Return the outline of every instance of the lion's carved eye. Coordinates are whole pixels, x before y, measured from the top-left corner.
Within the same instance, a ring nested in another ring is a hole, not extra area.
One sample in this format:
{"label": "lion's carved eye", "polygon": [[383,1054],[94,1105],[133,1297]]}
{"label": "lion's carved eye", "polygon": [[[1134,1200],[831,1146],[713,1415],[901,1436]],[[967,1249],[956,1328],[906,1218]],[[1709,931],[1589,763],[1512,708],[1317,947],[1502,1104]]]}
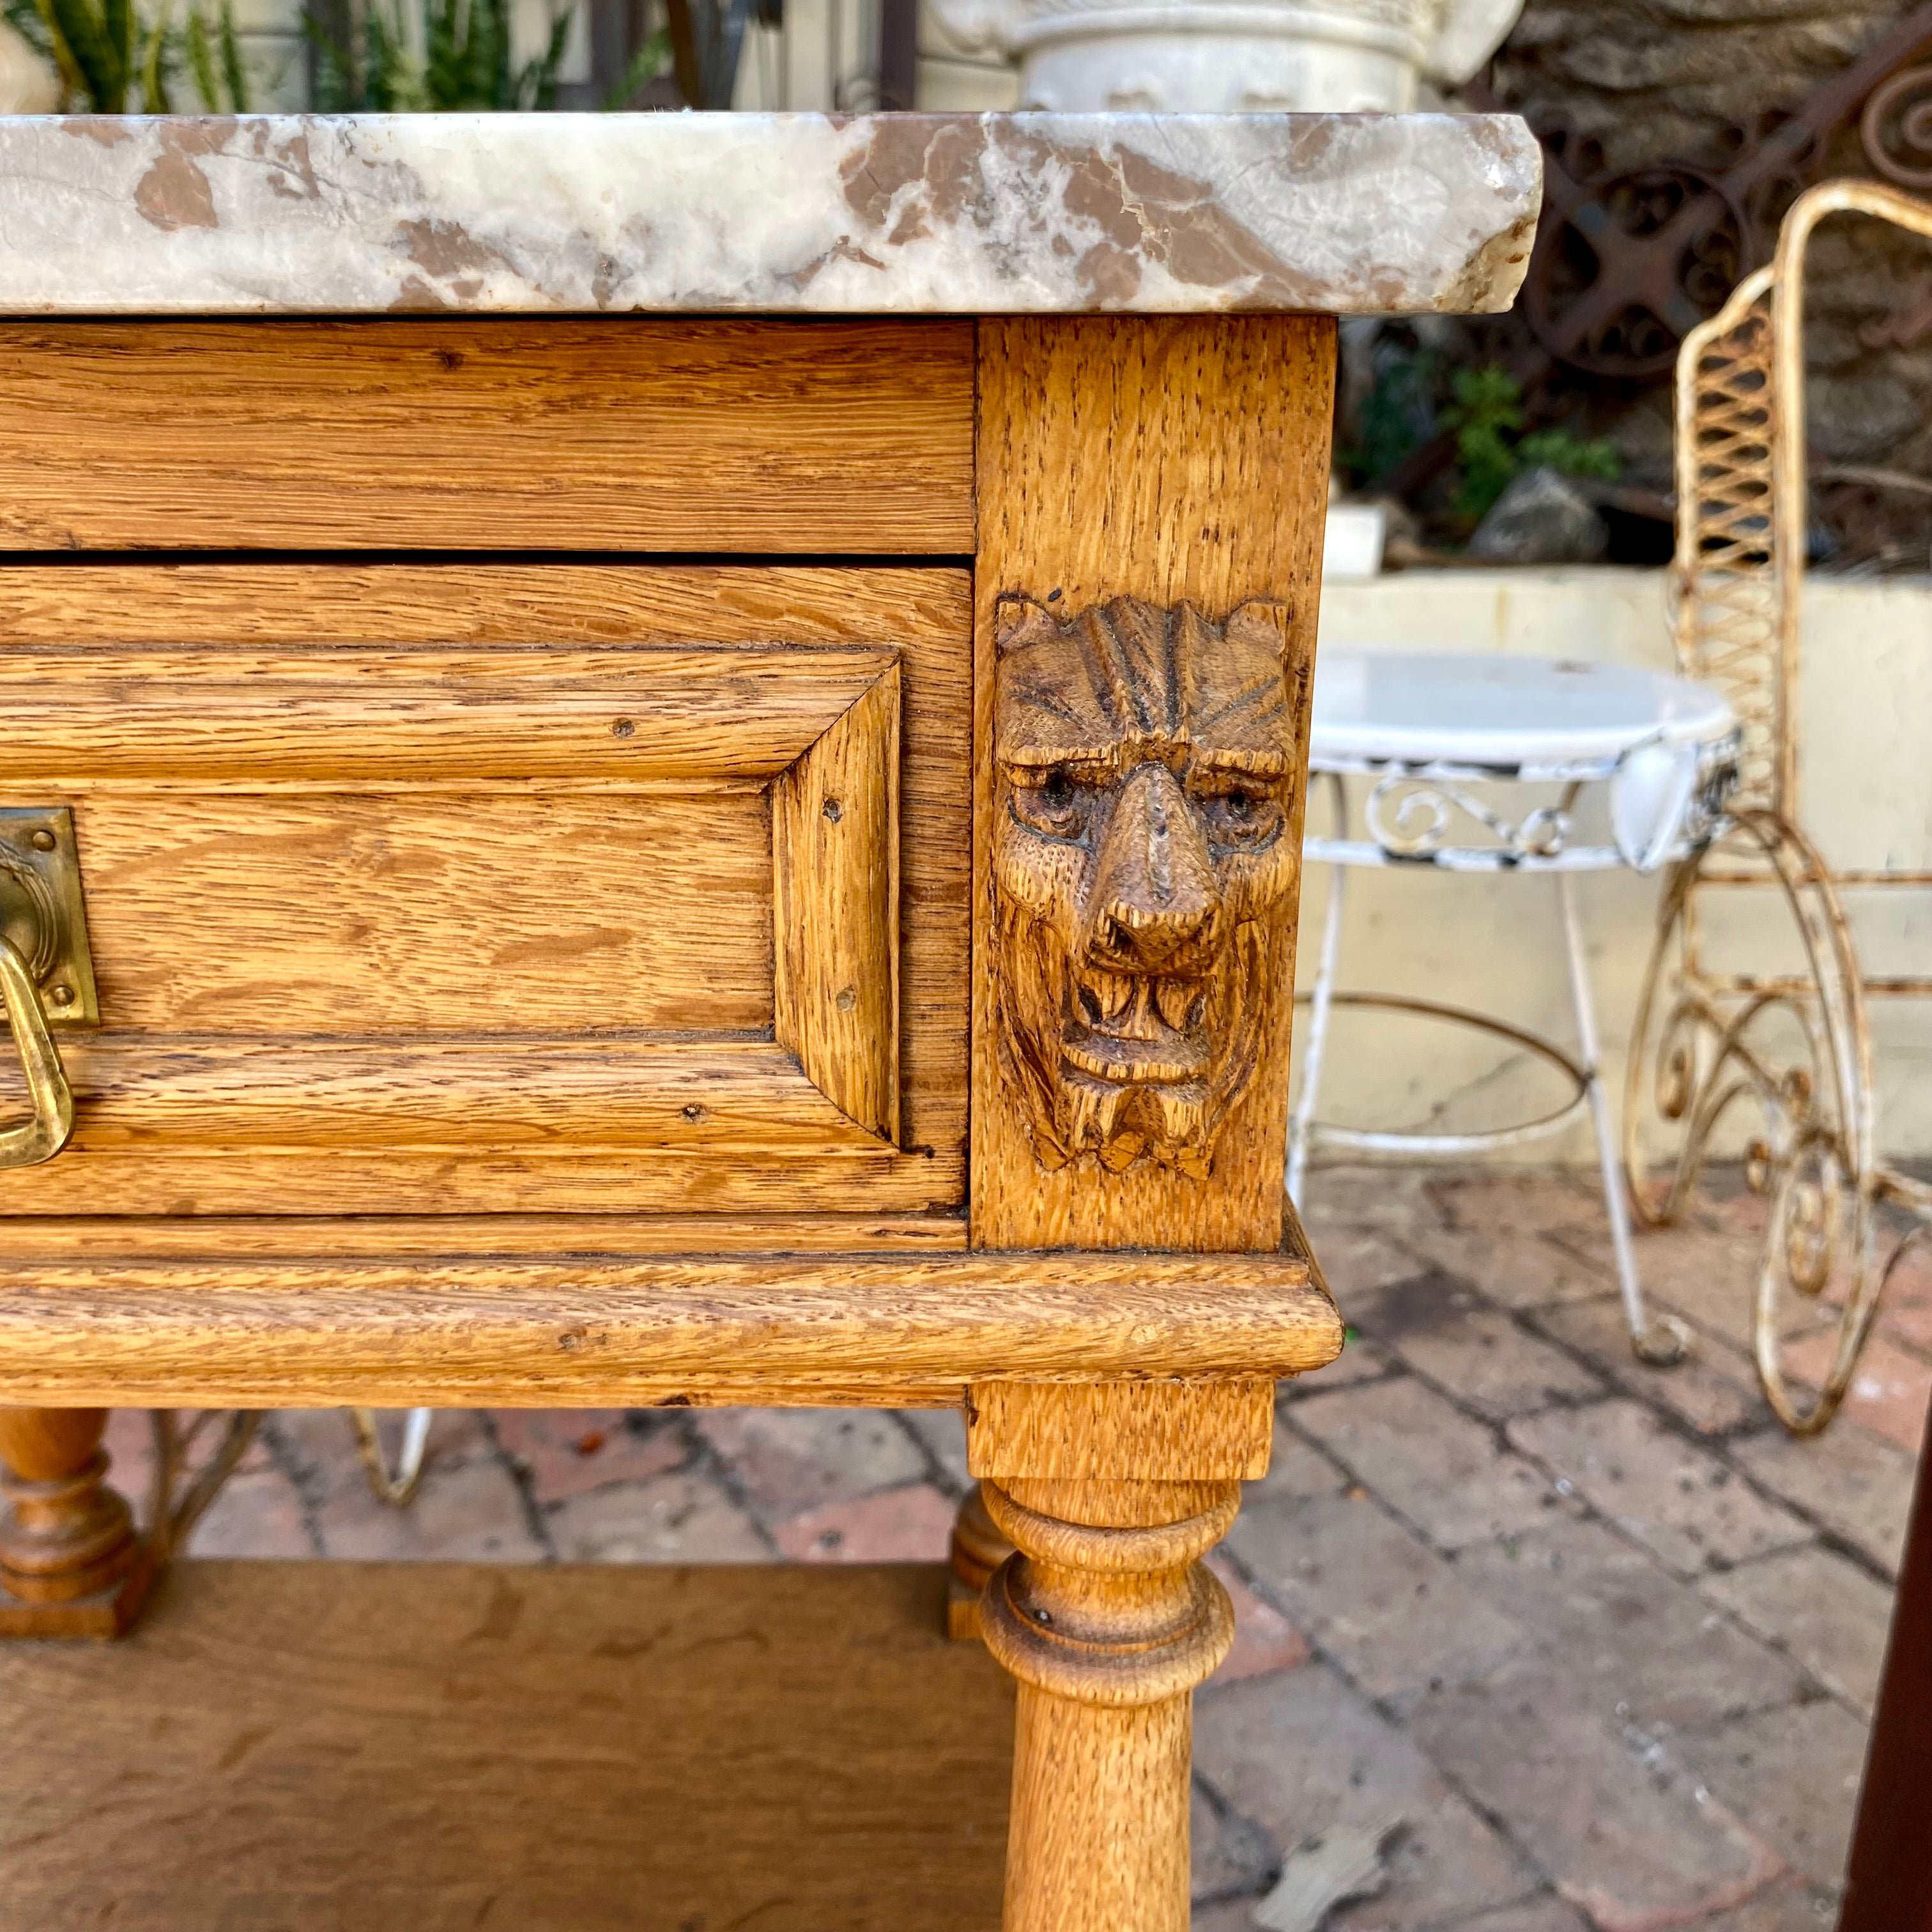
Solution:
{"label": "lion's carved eye", "polygon": [[1084,835],[1091,815],[1093,801],[1091,790],[1064,766],[1050,767],[1034,782],[1016,784],[1014,792],[1015,814],[1028,826],[1057,838],[1076,841]]}
{"label": "lion's carved eye", "polygon": [[1280,800],[1266,787],[1236,783],[1209,794],[1199,802],[1210,838],[1218,845],[1238,849],[1254,848],[1270,841],[1282,822]]}

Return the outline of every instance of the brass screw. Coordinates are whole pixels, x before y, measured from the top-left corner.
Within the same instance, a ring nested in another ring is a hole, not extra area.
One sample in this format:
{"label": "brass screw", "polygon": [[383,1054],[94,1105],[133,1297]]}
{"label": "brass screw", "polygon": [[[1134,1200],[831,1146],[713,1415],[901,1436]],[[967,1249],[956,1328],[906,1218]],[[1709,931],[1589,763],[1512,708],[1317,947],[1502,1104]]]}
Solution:
{"label": "brass screw", "polygon": [[694,1124],[702,1120],[705,1115],[705,1108],[700,1104],[694,1102],[685,1105],[681,1109],[682,1118]]}
{"label": "brass screw", "polygon": [[31,836],[31,842],[34,848],[43,852],[54,850],[57,842],[54,832],[45,828],[34,830]]}
{"label": "brass screw", "polygon": [[620,739],[626,739],[634,735],[636,730],[634,722],[628,718],[620,718],[614,722],[610,728],[613,736]]}
{"label": "brass screw", "polygon": [[50,990],[50,997],[54,1006],[64,1008],[73,1004],[75,996],[73,988],[64,982],[56,984]]}

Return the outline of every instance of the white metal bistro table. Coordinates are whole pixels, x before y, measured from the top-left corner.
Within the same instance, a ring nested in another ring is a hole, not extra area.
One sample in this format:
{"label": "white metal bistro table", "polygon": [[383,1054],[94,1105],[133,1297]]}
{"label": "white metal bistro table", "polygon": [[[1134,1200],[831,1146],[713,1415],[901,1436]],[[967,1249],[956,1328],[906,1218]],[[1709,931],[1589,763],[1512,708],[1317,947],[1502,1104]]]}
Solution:
{"label": "white metal bistro table", "polygon": [[[1310,1000],[1312,1014],[1300,1089],[1291,1118],[1287,1183],[1298,1200],[1314,1148],[1450,1156],[1520,1144],[1558,1132],[1586,1112],[1595,1134],[1606,1210],[1632,1345],[1647,1360],[1674,1360],[1685,1344],[1682,1324],[1649,1322],[1643,1304],[1617,1148],[1602,1082],[1594,1009],[1570,883],[1574,873],[1627,867],[1646,872],[1700,849],[1718,829],[1737,764],[1737,722],[1721,695],[1691,682],[1618,665],[1508,656],[1393,650],[1323,652],[1318,658],[1312,704],[1310,776],[1326,779],[1334,808],[1334,832],[1306,838],[1305,860],[1332,868],[1328,914]],[[1493,1017],[1430,1000],[1336,988],[1348,868],[1424,866],[1456,873],[1540,872],[1553,876],[1558,898],[1575,1023],[1574,1051]],[[1536,1056],[1566,1077],[1571,1090],[1554,1111],[1516,1125],[1453,1133],[1342,1127],[1316,1118],[1328,1034],[1336,1004],[1404,1011],[1481,1028]],[[1576,836],[1576,809],[1586,788],[1606,787],[1610,842],[1585,843]],[[1512,813],[1493,802],[1500,787],[1554,784],[1556,800]],[[1361,836],[1351,836],[1348,777],[1370,780],[1360,806]]]}

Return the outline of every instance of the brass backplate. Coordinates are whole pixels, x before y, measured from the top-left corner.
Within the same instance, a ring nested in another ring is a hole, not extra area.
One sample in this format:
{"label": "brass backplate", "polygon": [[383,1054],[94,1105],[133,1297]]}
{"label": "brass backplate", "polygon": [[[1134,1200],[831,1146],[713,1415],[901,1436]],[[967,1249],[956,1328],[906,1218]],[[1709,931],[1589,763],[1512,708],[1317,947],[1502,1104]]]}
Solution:
{"label": "brass backplate", "polygon": [[0,930],[20,950],[29,964],[46,1018],[56,1028],[98,1025],[99,1014],[72,814],[65,806],[0,808]]}

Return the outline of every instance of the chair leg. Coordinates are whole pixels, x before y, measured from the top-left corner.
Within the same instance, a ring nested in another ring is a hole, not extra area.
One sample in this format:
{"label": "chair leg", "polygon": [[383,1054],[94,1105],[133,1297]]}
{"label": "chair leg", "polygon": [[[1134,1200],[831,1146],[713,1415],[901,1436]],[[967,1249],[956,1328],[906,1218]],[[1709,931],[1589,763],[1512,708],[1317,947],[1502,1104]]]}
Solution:
{"label": "chair leg", "polygon": [[100,1446],[108,1414],[104,1409],[0,1408],[0,1495],[8,1505],[0,1519],[0,1637],[116,1637],[131,1627],[146,1597],[154,1567],[149,1552],[136,1533],[129,1504],[105,1482],[110,1460]]}
{"label": "chair leg", "polygon": [[[1287,1195],[1299,1209],[1315,1124],[1315,1114],[1332,1011],[1341,932],[1346,907],[1346,867],[1331,866],[1323,935],[1312,993],[1310,1024],[1301,1070],[1300,1088],[1291,1115],[1286,1179]],[[1346,832],[1346,795],[1340,776],[1333,780],[1337,836]]]}
{"label": "chair leg", "polygon": [[1233,1640],[1232,1612],[1225,1590],[1197,1560],[1224,1534],[1239,1505],[1238,1483],[1004,1479],[984,1485],[990,1516],[1017,1549],[989,1583],[982,1608],[985,1639],[993,1656],[1019,1680],[1004,1932],[1186,1932],[1190,1922],[1189,1816],[1193,1690],[1219,1664]]}
{"label": "chair leg", "polygon": [[1668,1320],[1652,1323],[1646,1310],[1635,1254],[1630,1220],[1616,1134],[1601,1076],[1600,1046],[1593,1000],[1570,877],[1561,871],[1556,874],[1580,1061],[1586,1075],[1586,1093],[1597,1147],[1600,1178],[1624,1312],[1634,1351],[1640,1358],[1660,1366],[1676,1360],[1686,1352],[1689,1334],[1682,1324]]}

